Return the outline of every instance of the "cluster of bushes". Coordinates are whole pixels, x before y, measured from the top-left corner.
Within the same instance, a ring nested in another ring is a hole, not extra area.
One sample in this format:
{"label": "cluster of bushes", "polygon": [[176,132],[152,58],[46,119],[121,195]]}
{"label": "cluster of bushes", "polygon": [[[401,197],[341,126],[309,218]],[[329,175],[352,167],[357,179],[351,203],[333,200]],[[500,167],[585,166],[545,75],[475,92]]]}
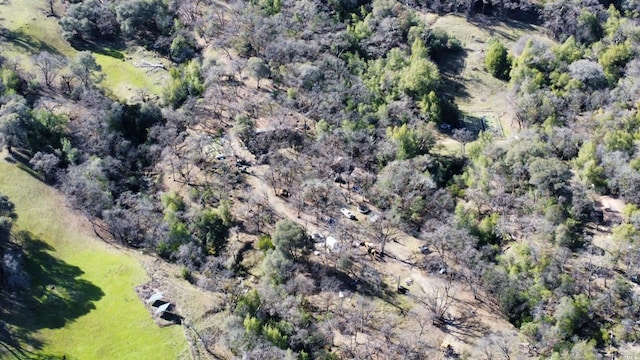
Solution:
{"label": "cluster of bushes", "polygon": [[160,0],[143,0],[109,1],[88,0],[69,5],[64,15],[60,19],[63,37],[74,45],[82,47],[88,45],[105,45],[118,39],[122,39],[138,43],[168,56],[175,62],[182,63],[196,56],[198,48],[193,32],[189,31],[177,18],[176,6],[172,6],[167,2]]}
{"label": "cluster of bushes", "polygon": [[[599,2],[579,1],[545,2],[542,14],[545,24],[561,42],[554,46],[529,37],[521,38],[509,52],[497,42],[490,44],[485,61],[486,68],[496,76],[510,81],[515,101],[516,118],[514,124],[520,127],[517,138],[511,138],[508,146],[496,145],[488,134],[483,134],[467,148],[469,164],[455,186],[456,193],[466,199],[456,207],[456,223],[479,239],[474,250],[482,260],[471,264],[481,273],[484,286],[496,299],[512,323],[537,344],[540,354],[557,358],[564,356],[595,358],[599,348],[637,337],[637,333],[623,324],[629,313],[636,313],[640,298],[628,291],[635,268],[632,260],[638,229],[633,219],[638,199],[637,179],[640,175],[635,159],[639,156],[634,145],[637,134],[637,55],[632,49],[637,46],[638,24],[625,5],[604,9]],[[630,204],[624,223],[613,228],[610,252],[597,266],[588,259],[598,252],[587,227],[590,222],[601,223],[602,217],[595,209],[593,197],[601,194],[619,196]],[[593,278],[604,278],[613,285],[603,288],[595,285]],[[627,246],[630,251],[623,254],[614,250],[620,246]]]}
{"label": "cluster of bushes", "polygon": [[[228,203],[222,202],[218,209],[207,208],[187,214],[174,211],[164,216],[159,197],[154,194],[153,183],[147,175],[154,167],[162,147],[171,144],[185,130],[183,117],[173,112],[168,120],[160,107],[150,102],[135,104],[124,104],[106,97],[95,85],[101,80],[100,68],[91,52],[81,52],[66,65],[64,60],[53,54],[41,53],[34,57],[38,70],[49,87],[59,89],[87,109],[87,114],[80,119],[69,119],[64,112],[40,105],[38,85],[35,81],[29,83],[20,69],[2,64],[0,68],[0,143],[28,158],[34,170],[40,173],[46,181],[57,184],[70,198],[71,202],[90,217],[102,219],[116,240],[134,247],[155,247],[162,255],[188,265],[199,264],[206,255],[221,254],[232,222]],[[181,94],[180,101],[201,92],[203,87],[197,64],[185,65],[185,79],[174,79],[173,85],[185,87],[188,94]]]}

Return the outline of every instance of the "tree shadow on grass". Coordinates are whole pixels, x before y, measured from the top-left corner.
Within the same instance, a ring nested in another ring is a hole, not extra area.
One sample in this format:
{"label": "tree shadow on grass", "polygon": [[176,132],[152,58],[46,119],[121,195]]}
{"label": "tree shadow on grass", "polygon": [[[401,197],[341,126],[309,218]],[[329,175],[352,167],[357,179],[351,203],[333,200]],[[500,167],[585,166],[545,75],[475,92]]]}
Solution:
{"label": "tree shadow on grass", "polygon": [[26,352],[19,344],[25,344],[36,350],[40,350],[44,344],[34,338],[33,334],[42,329],[58,329],[95,309],[94,303],[103,297],[104,293],[101,289],[85,279],[79,278],[85,273],[78,267],[67,263],[51,255],[55,249],[43,241],[34,237],[31,233],[23,231],[14,234],[14,242],[21,247],[24,261],[24,268],[30,279],[30,286],[25,289],[0,289],[0,316],[9,331],[3,334],[0,328],[0,345],[13,348],[17,353]]}
{"label": "tree shadow on grass", "polygon": [[541,25],[534,19],[528,19],[531,21],[525,21],[525,19],[515,20],[509,17],[475,16],[467,19],[468,22],[481,28],[489,32],[491,36],[495,36],[496,33],[510,40],[515,41],[517,40],[517,35],[513,33],[508,33],[500,28],[512,29],[516,29],[524,32],[528,32],[532,33],[538,30],[534,25]]}
{"label": "tree shadow on grass", "polygon": [[3,159],[7,162],[13,164],[27,174],[35,179],[48,185],[50,185],[43,177],[43,176],[36,171],[31,167],[30,162],[31,155],[28,150],[24,149],[19,149],[13,148],[11,153]]}
{"label": "tree shadow on grass", "polygon": [[444,92],[456,97],[468,97],[469,93],[464,78],[464,72],[468,55],[468,51],[465,49],[454,53],[449,53],[436,61],[442,75],[442,85]]}
{"label": "tree shadow on grass", "polygon": [[121,52],[126,49],[126,45],[123,41],[119,40],[97,40],[95,41],[76,41],[72,42],[72,46],[77,50],[82,51],[89,51],[116,59],[124,61],[125,55]]}
{"label": "tree shadow on grass", "polygon": [[57,55],[61,55],[57,49],[42,41],[28,34],[22,30],[10,30],[0,25],[0,39],[8,42],[20,48],[29,53],[34,54],[44,51]]}

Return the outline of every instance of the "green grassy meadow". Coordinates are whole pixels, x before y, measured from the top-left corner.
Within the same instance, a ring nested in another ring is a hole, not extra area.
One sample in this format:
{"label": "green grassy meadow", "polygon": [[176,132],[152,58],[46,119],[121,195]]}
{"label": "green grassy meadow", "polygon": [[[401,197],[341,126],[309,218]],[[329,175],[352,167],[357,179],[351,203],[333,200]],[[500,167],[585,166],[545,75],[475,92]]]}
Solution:
{"label": "green grassy meadow", "polygon": [[[0,35],[0,53],[7,58],[16,60],[23,67],[29,70],[33,67],[28,61],[23,61],[29,56],[44,50],[63,55],[70,59],[74,57],[78,51],[68,44],[61,36],[61,31],[56,18],[45,16],[46,0],[8,0],[0,3],[0,26],[7,28],[14,35],[9,39],[4,40]],[[94,49],[93,53],[105,76],[102,85],[120,99],[126,100],[136,95],[137,90],[143,90],[150,94],[161,95],[163,85],[168,78],[168,72],[155,69],[148,69],[135,66],[144,60],[159,62],[157,58],[149,53],[132,48],[120,51],[113,49]]]}
{"label": "green grassy meadow", "polygon": [[31,277],[31,287],[18,306],[24,307],[10,314],[5,320],[19,339],[19,347],[26,358],[66,357],[66,359],[166,359],[188,358],[187,343],[181,326],[158,327],[133,288],[149,280],[137,258],[129,253],[115,248],[96,238],[85,220],[65,207],[63,196],[16,165],[0,159],[0,192],[8,195],[15,204],[18,218],[13,230],[25,250],[25,266]]}
{"label": "green grassy meadow", "polygon": [[491,38],[497,39],[509,49],[524,35],[530,36],[552,44],[552,40],[545,36],[543,30],[537,26],[510,20],[506,22],[489,19],[479,18],[477,22],[472,23],[462,16],[452,15],[438,16],[430,14],[424,16],[424,20],[454,36],[460,41],[464,49],[463,53],[449,58],[445,64],[444,72],[449,87],[455,98],[455,103],[463,114],[477,118],[485,117],[489,126],[501,129],[505,136],[511,135],[510,110],[512,106],[509,96],[509,87],[507,82],[495,78],[484,69],[484,53]]}

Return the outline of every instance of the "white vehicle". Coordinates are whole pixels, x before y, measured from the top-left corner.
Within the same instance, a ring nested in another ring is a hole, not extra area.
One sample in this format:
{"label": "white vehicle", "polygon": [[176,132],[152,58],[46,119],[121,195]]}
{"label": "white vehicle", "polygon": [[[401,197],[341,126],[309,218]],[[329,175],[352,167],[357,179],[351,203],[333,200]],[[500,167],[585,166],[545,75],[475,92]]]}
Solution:
{"label": "white vehicle", "polygon": [[357,218],[355,216],[349,209],[345,208],[341,208],[340,212],[349,219],[354,220]]}

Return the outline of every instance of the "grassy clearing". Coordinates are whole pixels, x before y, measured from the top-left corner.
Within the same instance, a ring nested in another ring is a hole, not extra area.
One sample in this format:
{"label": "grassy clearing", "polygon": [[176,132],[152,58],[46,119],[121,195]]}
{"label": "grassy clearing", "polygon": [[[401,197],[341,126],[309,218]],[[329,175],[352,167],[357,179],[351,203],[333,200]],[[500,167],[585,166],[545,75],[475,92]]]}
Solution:
{"label": "grassy clearing", "polygon": [[443,72],[451,89],[455,96],[455,102],[463,113],[477,117],[485,117],[489,125],[496,128],[501,128],[507,137],[511,132],[510,111],[511,106],[508,94],[508,83],[495,78],[484,70],[484,52],[487,47],[487,43],[490,38],[495,38],[499,40],[509,49],[525,34],[552,42],[543,33],[539,27],[514,21],[504,22],[481,17],[477,17],[470,22],[464,17],[453,15],[439,17],[432,14],[425,14],[424,20],[436,28],[442,29],[460,40],[464,48],[464,53],[452,59],[448,59]]}
{"label": "grassy clearing", "polygon": [[[56,18],[46,16],[44,9],[47,3],[42,0],[8,0],[0,4],[0,26],[4,27],[11,31],[14,36],[10,39],[0,38],[0,46],[3,56],[14,59],[27,70],[31,70],[33,66],[24,60],[30,55],[44,50],[63,55],[72,59],[78,51],[69,45],[61,36],[61,31]],[[137,95],[137,91],[141,90],[154,95],[160,95],[164,84],[168,78],[168,73],[164,70],[140,68],[135,66],[145,60],[152,62],[160,62],[154,55],[136,48],[132,48],[122,52],[112,49],[99,49],[94,52],[97,62],[102,66],[102,70],[105,75],[103,86],[121,99],[130,99]]]}
{"label": "grassy clearing", "polygon": [[164,82],[168,77],[168,72],[164,70],[139,68],[135,65],[145,60],[156,62],[161,62],[157,59],[143,56],[143,52],[127,52],[124,59],[120,59],[107,55],[94,53],[97,61],[101,66],[103,72],[106,76],[103,85],[121,99],[129,99],[135,96],[137,91],[142,90],[150,94],[160,96],[162,92]]}
{"label": "grassy clearing", "polygon": [[95,238],[84,220],[62,206],[64,198],[58,193],[15,165],[0,159],[0,192],[8,195],[15,204],[18,215],[16,229],[28,251],[24,262],[32,277],[32,285],[24,302],[26,308],[11,314],[6,320],[17,334],[21,334],[20,345],[28,352],[58,356],[65,355],[69,359],[165,359],[188,358],[187,346],[182,327],[176,326],[159,329],[134,291],[134,287],[149,280],[136,256],[115,248]]}

